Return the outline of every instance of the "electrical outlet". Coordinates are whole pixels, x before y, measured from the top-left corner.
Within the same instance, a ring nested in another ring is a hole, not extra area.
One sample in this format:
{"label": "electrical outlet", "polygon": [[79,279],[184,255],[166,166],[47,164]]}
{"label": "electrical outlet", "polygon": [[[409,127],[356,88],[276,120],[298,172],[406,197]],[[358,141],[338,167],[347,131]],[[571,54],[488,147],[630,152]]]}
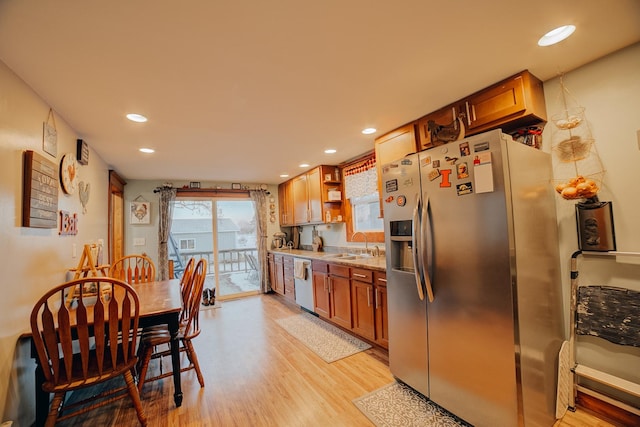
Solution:
{"label": "electrical outlet", "polygon": [[133,246],[144,246],[146,243],[146,239],[144,238],[134,238]]}

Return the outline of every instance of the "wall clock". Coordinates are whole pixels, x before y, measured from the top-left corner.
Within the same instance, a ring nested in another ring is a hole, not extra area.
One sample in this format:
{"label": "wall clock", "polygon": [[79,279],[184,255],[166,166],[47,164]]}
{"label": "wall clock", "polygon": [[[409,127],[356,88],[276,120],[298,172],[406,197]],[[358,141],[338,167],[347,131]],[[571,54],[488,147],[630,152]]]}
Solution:
{"label": "wall clock", "polygon": [[60,178],[61,184],[63,191],[67,194],[73,194],[77,187],[77,176],[78,166],[75,154],[73,153],[67,153],[62,157],[60,169]]}

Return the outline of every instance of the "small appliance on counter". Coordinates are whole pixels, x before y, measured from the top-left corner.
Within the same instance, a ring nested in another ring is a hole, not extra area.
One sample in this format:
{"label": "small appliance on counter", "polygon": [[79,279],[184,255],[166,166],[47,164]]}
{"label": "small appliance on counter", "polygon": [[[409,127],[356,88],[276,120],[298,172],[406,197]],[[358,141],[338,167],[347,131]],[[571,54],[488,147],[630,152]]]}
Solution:
{"label": "small appliance on counter", "polygon": [[286,246],[287,237],[286,233],[282,232],[275,232],[273,236],[272,244],[272,248],[277,249],[278,249],[282,248]]}

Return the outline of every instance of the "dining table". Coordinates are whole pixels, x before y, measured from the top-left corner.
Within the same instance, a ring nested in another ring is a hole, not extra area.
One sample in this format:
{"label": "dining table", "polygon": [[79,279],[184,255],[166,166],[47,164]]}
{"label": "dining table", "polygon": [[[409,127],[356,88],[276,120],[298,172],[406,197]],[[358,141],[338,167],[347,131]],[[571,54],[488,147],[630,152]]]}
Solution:
{"label": "dining table", "polygon": [[[174,400],[176,407],[181,406],[183,398],[181,387],[180,364],[180,353],[178,335],[180,313],[182,309],[182,298],[179,279],[170,279],[144,283],[131,284],[138,296],[140,304],[139,328],[161,325],[167,325],[172,338],[170,345],[173,372],[174,394]],[[41,389],[45,379],[43,371],[38,362],[36,351],[32,341],[31,357],[36,359],[35,382],[36,404],[36,426],[43,426],[49,409],[49,394]]]}

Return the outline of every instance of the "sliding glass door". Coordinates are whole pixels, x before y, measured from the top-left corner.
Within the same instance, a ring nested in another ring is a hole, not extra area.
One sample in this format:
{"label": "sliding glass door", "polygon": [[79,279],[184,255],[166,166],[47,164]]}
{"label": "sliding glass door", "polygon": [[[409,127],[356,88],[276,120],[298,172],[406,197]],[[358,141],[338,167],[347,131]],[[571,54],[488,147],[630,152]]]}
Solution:
{"label": "sliding glass door", "polygon": [[189,258],[193,257],[197,260],[204,257],[207,261],[209,267],[204,289],[216,289],[216,298],[222,299],[258,293],[260,288],[257,247],[255,203],[249,199],[213,198],[177,198],[174,202],[174,207],[169,246],[169,258],[173,260],[176,276],[180,277]]}

